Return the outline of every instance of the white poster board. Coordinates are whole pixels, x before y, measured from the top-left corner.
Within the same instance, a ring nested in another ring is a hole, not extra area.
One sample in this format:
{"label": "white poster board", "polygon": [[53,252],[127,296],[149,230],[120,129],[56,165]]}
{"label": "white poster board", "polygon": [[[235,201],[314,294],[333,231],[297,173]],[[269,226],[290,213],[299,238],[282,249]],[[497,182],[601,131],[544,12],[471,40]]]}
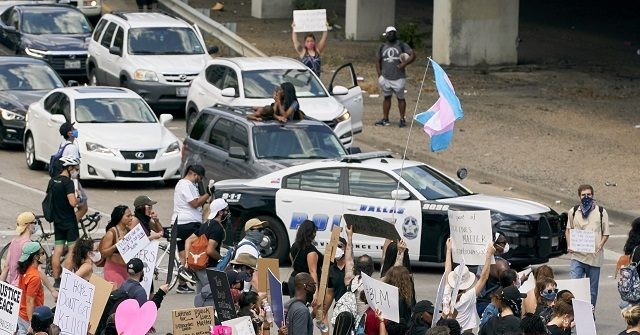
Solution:
{"label": "white poster board", "polygon": [[245,317],[240,317],[222,322],[222,325],[228,326],[232,328],[232,335],[255,335],[255,331],[250,316],[243,316]]}
{"label": "white poster board", "polygon": [[595,322],[591,305],[590,300],[585,301],[578,299],[573,299],[573,304],[574,318],[576,330],[576,335],[590,335],[597,334],[595,324]]}
{"label": "white poster board", "polygon": [[315,10],[293,10],[294,32],[300,32],[327,31],[326,9],[317,9]]}
{"label": "white poster board", "polygon": [[20,308],[20,303],[22,291],[18,288],[4,282],[0,281],[0,333],[12,335],[16,332]]}
{"label": "white poster board", "polygon": [[142,249],[148,245],[150,241],[145,232],[141,224],[137,224],[134,228],[125,235],[116,245],[117,248],[124,261],[128,263],[131,259],[135,257]]}
{"label": "white poster board", "polygon": [[144,265],[144,272],[143,279],[141,282],[141,284],[149,297],[150,293],[151,287],[153,280],[155,267],[159,244],[159,241],[155,240],[148,243],[145,247],[141,249],[135,257],[140,259]]}
{"label": "white poster board", "polygon": [[596,249],[596,239],[595,232],[576,229],[570,229],[570,244],[569,249],[575,252],[594,253]]}
{"label": "white poster board", "polygon": [[461,263],[464,256],[464,260],[467,265],[483,265],[485,262],[487,245],[492,241],[491,219],[489,210],[475,211],[457,211],[449,210],[448,213],[450,229],[450,234],[453,244],[453,250],[452,254],[454,263]]}
{"label": "white poster board", "polygon": [[72,272],[63,268],[54,318],[54,323],[59,326],[61,330],[61,334],[83,335],[87,334],[92,306],[95,290],[95,286]]}
{"label": "white poster board", "polygon": [[399,291],[397,287],[385,283],[370,277],[364,273],[362,273],[363,285],[368,304],[373,309],[380,309],[384,318],[395,322],[399,322]]}
{"label": "white poster board", "polygon": [[[590,301],[590,293],[589,278],[581,278],[579,279],[558,279],[554,281],[556,281],[558,290],[569,290],[573,294],[575,298],[586,301]],[[524,282],[522,284],[518,290],[522,293],[527,293],[531,290],[535,288],[535,280],[533,275],[530,275],[528,279]]]}
{"label": "white poster board", "polygon": [[432,324],[437,324],[437,323],[441,316],[442,307],[442,303],[443,301],[446,282],[446,279],[444,275],[443,275],[438,286],[434,307],[434,312],[432,318]]}

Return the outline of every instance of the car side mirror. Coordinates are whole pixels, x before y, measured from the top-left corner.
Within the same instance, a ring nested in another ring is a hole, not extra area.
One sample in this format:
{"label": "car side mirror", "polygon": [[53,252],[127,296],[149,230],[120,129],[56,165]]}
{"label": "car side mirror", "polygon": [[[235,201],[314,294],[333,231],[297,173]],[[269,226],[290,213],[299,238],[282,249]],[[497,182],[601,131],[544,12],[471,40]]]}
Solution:
{"label": "car side mirror", "polygon": [[64,115],[58,114],[53,114],[50,116],[50,120],[55,123],[61,124],[67,122],[67,121]]}
{"label": "car side mirror", "polygon": [[236,92],[235,88],[231,87],[227,87],[221,91],[221,95],[224,97],[236,97]]}
{"label": "car side mirror", "polygon": [[247,155],[243,147],[235,147],[235,146],[229,148],[229,157],[239,159],[245,160],[247,159]]}
{"label": "car side mirror", "polygon": [[9,26],[5,26],[4,29],[8,32],[10,33],[14,33],[18,30],[17,29],[16,27],[12,25],[7,25]]}
{"label": "car side mirror", "polygon": [[159,117],[159,121],[162,125],[166,125],[169,121],[173,120],[173,116],[170,114],[161,114]]}
{"label": "car side mirror", "polygon": [[70,80],[67,82],[67,86],[70,87],[74,87],[79,86],[79,82],[75,80]]}
{"label": "car side mirror", "polygon": [[114,55],[121,56],[122,56],[122,51],[120,47],[119,47],[114,46],[109,48],[109,53]]}
{"label": "car side mirror", "polygon": [[406,200],[410,198],[410,193],[407,191],[402,189],[400,190],[394,190],[391,192],[391,196],[393,200]]}
{"label": "car side mirror", "polygon": [[209,47],[207,51],[208,51],[209,54],[215,54],[219,52],[219,47],[217,46],[212,46],[210,47]]}
{"label": "car side mirror", "polygon": [[347,95],[349,92],[347,88],[343,86],[334,86],[332,90],[332,95]]}
{"label": "car side mirror", "polygon": [[347,153],[350,154],[357,154],[362,153],[362,150],[358,147],[349,147],[351,148],[347,148]]}
{"label": "car side mirror", "polygon": [[465,179],[468,175],[468,173],[467,169],[463,167],[463,168],[458,169],[456,175],[457,173],[457,177],[461,180]]}

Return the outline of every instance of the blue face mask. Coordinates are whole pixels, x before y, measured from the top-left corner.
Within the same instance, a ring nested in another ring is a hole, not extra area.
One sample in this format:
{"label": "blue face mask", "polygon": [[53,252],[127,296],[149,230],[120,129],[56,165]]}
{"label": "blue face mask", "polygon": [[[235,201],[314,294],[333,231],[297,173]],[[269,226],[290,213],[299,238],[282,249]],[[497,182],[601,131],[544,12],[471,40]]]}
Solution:
{"label": "blue face mask", "polygon": [[583,218],[587,218],[590,212],[593,208],[593,198],[591,197],[583,197],[581,200],[581,210]]}
{"label": "blue face mask", "polygon": [[540,293],[542,297],[546,300],[552,301],[556,300],[557,294],[557,292],[553,292],[553,290],[550,294],[549,292],[545,290]]}
{"label": "blue face mask", "polygon": [[78,130],[76,129],[75,128],[72,132],[72,136],[77,139],[78,137]]}

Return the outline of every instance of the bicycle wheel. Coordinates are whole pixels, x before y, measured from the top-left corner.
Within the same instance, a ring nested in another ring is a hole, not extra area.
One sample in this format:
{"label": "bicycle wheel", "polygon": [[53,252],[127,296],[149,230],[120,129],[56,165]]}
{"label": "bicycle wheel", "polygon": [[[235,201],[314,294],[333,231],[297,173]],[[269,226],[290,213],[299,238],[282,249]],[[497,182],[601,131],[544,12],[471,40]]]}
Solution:
{"label": "bicycle wheel", "polygon": [[10,246],[10,243],[8,243],[1,249],[0,254],[0,273],[2,270],[6,265],[7,260],[8,256],[8,250]]}
{"label": "bicycle wheel", "polygon": [[[154,272],[155,279],[162,282],[166,282],[168,271],[168,264],[170,257],[165,257],[169,255],[168,250],[168,245],[161,244],[159,247],[159,251],[156,262],[156,268]],[[174,258],[174,263],[172,279],[169,283],[169,289],[172,289],[176,285],[178,278],[180,274],[180,264],[178,260]]]}

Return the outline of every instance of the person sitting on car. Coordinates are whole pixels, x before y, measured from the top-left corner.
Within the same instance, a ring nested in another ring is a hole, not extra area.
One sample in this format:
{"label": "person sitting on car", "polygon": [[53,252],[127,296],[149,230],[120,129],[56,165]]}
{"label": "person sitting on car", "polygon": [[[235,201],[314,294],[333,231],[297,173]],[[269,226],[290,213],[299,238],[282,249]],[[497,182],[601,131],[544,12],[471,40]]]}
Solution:
{"label": "person sitting on car", "polygon": [[273,94],[274,103],[272,103],[263,107],[252,107],[253,113],[248,115],[247,118],[248,120],[257,121],[268,121],[274,119],[274,113],[276,109],[275,104],[282,104],[283,98],[283,89],[279,86],[275,86]]}
{"label": "person sitting on car", "polygon": [[274,106],[275,112],[275,118],[279,121],[284,123],[285,122],[295,120],[300,120],[304,119],[304,115],[300,108],[297,98],[295,89],[294,85],[289,82],[285,82],[280,85],[283,91],[283,99],[281,104],[276,101]]}

